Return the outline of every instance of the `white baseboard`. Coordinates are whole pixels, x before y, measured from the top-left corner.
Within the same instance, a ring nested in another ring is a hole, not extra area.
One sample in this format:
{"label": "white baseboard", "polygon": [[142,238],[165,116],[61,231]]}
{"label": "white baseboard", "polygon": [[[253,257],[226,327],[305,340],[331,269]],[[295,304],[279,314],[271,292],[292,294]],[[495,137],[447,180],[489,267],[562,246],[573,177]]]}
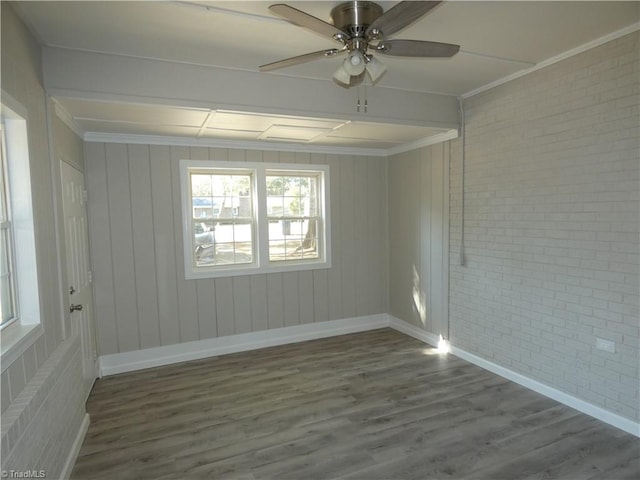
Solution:
{"label": "white baseboard", "polygon": [[[436,347],[440,337],[388,314],[373,315],[301,325],[190,342],[122,353],[100,356],[100,377],[193,360],[322,338],[389,327],[432,346]],[[640,424],[554,388],[466,351],[451,344],[451,353],[471,363],[613,426],[640,438]]]}
{"label": "white baseboard", "polygon": [[85,413],[83,420],[77,433],[68,456],[63,467],[60,478],[65,480],[70,478],[74,466],[81,447],[90,424],[90,417],[88,413]]}
{"label": "white baseboard", "polygon": [[100,377],[187,361],[281,345],[381,328],[389,326],[388,316],[384,314],[372,315],[286,327],[269,330],[195,341],[115,354],[104,355],[99,358],[99,371]]}
{"label": "white baseboard", "polygon": [[499,365],[459,348],[452,346],[451,353],[461,358],[482,368],[523,386],[581,412],[591,416],[613,426],[633,435],[640,438],[640,424],[607,410],[597,406],[545,384]]}
{"label": "white baseboard", "polygon": [[418,327],[401,320],[389,314],[389,327],[423,342],[436,348],[440,337],[435,334],[426,331]]}
{"label": "white baseboard", "polygon": [[[451,344],[450,346],[452,354],[464,360],[543,395],[631,434],[640,437],[640,424],[626,418],[535,380],[466,351]],[[432,333],[427,332],[415,326],[389,315],[389,326],[394,329],[420,340],[432,346],[437,346],[439,337]]]}

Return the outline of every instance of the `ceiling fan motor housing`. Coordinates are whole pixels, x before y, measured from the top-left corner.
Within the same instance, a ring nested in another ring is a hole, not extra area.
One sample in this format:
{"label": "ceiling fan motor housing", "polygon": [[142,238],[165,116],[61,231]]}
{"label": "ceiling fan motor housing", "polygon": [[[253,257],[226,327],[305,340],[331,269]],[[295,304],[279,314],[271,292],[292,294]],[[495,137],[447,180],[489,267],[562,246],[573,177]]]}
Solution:
{"label": "ceiling fan motor housing", "polygon": [[352,38],[364,39],[367,28],[379,17],[383,14],[383,10],[378,4],[368,1],[353,1],[340,4],[332,9],[330,15],[333,25],[339,29],[344,31]]}

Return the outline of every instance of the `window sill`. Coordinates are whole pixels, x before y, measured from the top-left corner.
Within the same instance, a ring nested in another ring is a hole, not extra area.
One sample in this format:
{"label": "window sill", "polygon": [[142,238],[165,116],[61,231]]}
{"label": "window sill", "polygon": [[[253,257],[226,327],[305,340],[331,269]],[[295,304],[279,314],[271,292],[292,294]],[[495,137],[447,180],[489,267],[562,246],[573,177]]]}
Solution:
{"label": "window sill", "polygon": [[217,278],[222,277],[231,277],[236,276],[291,272],[324,269],[331,268],[331,262],[322,260],[305,263],[292,263],[272,264],[268,266],[250,266],[242,268],[237,267],[213,269],[195,269],[185,272],[185,277],[187,280],[194,279]]}
{"label": "window sill", "polygon": [[33,345],[44,332],[43,328],[40,324],[24,325],[17,322],[1,331],[0,348],[1,353],[0,360],[2,367],[3,372],[32,345]]}

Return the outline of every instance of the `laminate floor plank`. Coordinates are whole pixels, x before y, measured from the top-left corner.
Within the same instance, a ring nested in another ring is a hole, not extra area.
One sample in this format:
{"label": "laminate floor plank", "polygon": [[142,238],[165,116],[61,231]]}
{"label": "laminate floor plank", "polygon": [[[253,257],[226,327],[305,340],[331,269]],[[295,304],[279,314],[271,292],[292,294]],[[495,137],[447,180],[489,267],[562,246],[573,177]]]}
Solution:
{"label": "laminate floor plank", "polygon": [[566,480],[640,479],[640,440],[451,355],[440,354],[416,340],[387,328],[366,332],[222,356],[98,379],[86,405],[92,420],[72,474],[72,480],[171,480],[175,479],[292,480],[489,479]]}

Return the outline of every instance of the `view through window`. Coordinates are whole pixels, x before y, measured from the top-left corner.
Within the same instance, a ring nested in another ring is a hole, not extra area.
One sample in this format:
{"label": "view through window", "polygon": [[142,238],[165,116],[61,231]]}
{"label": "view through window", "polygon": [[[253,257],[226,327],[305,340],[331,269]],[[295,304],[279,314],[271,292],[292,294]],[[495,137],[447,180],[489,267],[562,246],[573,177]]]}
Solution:
{"label": "view through window", "polygon": [[185,262],[187,278],[201,278],[268,271],[284,271],[289,269],[324,268],[330,266],[328,242],[328,167],[320,165],[262,164],[199,161],[183,160],[181,164],[185,242]]}

